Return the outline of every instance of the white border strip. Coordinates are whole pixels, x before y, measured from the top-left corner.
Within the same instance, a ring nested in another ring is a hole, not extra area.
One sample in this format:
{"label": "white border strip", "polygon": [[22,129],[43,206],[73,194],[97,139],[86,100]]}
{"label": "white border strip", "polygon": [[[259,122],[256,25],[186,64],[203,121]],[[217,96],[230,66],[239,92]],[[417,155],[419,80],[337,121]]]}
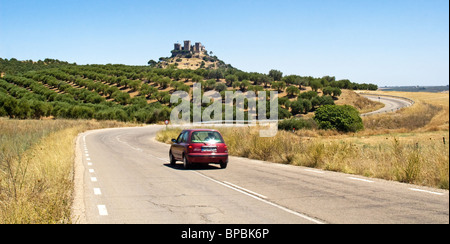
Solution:
{"label": "white border strip", "polygon": [[409,188],[409,190],[420,192],[422,192],[438,195],[443,195],[445,194],[441,193],[430,191],[420,189],[414,188]]}
{"label": "white border strip", "polygon": [[349,179],[361,181],[371,183],[375,182],[373,181],[360,178],[352,177],[346,177]]}

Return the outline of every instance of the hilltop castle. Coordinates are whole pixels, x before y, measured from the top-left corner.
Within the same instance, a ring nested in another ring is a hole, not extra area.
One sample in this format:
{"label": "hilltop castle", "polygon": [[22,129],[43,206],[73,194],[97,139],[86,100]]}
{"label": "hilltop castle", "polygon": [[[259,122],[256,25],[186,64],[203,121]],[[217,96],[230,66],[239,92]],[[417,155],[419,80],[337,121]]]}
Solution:
{"label": "hilltop castle", "polygon": [[191,45],[191,41],[189,40],[185,40],[184,42],[184,46],[183,46],[179,43],[174,43],[174,50],[172,50],[172,55],[173,57],[179,55],[179,54],[183,55],[192,54],[197,54],[202,53],[207,50],[205,48],[200,42],[196,42],[195,45]]}

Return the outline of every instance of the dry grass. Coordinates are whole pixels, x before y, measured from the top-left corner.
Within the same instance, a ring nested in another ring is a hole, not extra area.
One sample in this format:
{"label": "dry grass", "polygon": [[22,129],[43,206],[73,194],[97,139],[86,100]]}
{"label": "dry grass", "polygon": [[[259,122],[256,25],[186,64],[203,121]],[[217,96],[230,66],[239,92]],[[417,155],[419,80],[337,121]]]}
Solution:
{"label": "dry grass", "polygon": [[[392,92],[388,95],[407,97],[415,100],[415,105],[402,109],[397,112],[365,117],[363,119],[365,130],[357,133],[349,133],[345,134],[334,131],[312,130],[303,129],[295,132],[278,131],[277,136],[270,138],[259,138],[259,128],[216,128],[222,133],[232,155],[279,163],[311,167],[403,182],[445,189],[449,189],[449,94],[429,93]],[[176,128],[161,132],[158,136],[158,140],[168,143],[171,138],[176,138],[181,130]]]}
{"label": "dry grass", "polygon": [[[366,176],[435,187],[449,190],[449,148],[448,144],[449,136],[448,132],[406,133],[382,135],[363,136],[358,134],[345,134],[333,133],[325,134],[321,131],[311,130],[302,130],[295,133],[280,131],[275,137],[267,138],[259,138],[259,128],[255,127],[247,128],[217,128],[222,134],[228,146],[230,155],[238,156],[278,163],[318,168],[322,169]],[[169,143],[171,138],[176,138],[181,131],[179,128],[160,131],[156,140]],[[447,141],[444,146],[443,137]],[[309,136],[305,136],[305,132],[309,133]]]}
{"label": "dry grass", "polygon": [[350,105],[355,107],[361,114],[370,112],[375,111],[384,107],[384,104],[376,101],[373,101],[358,94],[351,90],[343,89],[342,88],[342,93],[338,100],[334,101],[336,105]]}
{"label": "dry grass", "polygon": [[[415,123],[414,120],[422,120],[423,126],[417,125],[411,130],[428,131],[437,131],[442,130],[449,131],[449,94],[447,93],[412,92],[400,92],[380,91],[372,92],[369,93],[390,95],[410,98],[415,101],[415,104],[411,107],[401,110],[396,113],[398,118],[390,124],[399,123],[405,125],[409,123]],[[389,120],[391,114],[379,115],[379,118],[372,116],[363,119],[365,123],[370,119]],[[401,126],[396,126],[397,130]],[[387,129],[381,127],[378,129]],[[388,128],[392,128],[392,126],[388,126]]]}
{"label": "dry grass", "polygon": [[0,119],[0,223],[70,223],[70,209],[72,201],[73,181],[72,171],[74,159],[74,140],[79,133],[86,130],[101,128],[125,126],[125,123],[102,121],[103,122],[89,121],[61,120],[27,120],[23,121]]}
{"label": "dry grass", "polygon": [[437,127],[430,125],[431,121],[434,120],[436,121],[435,117],[443,112],[443,108],[439,106],[425,103],[423,102],[417,102],[414,106],[403,109],[394,113],[388,113],[364,117],[363,120],[364,125],[367,130],[377,131],[384,130],[400,130],[405,132],[408,131],[420,130],[424,131],[433,130],[438,130],[442,128],[445,128],[445,124],[439,121],[440,127]]}

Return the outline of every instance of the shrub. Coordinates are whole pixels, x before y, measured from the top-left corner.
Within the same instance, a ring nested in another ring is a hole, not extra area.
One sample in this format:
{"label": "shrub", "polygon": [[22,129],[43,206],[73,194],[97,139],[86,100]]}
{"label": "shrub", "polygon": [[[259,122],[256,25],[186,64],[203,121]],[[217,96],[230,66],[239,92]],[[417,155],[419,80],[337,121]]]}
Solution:
{"label": "shrub", "polygon": [[317,92],[313,91],[310,91],[301,93],[300,94],[298,97],[302,99],[311,99],[318,96]]}
{"label": "shrub", "polygon": [[292,131],[295,127],[295,130],[306,129],[311,129],[316,127],[316,124],[314,120],[310,119],[299,119],[294,118],[290,119],[286,119],[282,121],[278,124],[278,129],[283,130]]}
{"label": "shrub", "polygon": [[355,132],[363,129],[364,127],[360,116],[358,111],[353,107],[349,105],[326,105],[317,109],[315,114],[314,119],[317,123],[320,129],[335,129],[339,131],[346,132]]}

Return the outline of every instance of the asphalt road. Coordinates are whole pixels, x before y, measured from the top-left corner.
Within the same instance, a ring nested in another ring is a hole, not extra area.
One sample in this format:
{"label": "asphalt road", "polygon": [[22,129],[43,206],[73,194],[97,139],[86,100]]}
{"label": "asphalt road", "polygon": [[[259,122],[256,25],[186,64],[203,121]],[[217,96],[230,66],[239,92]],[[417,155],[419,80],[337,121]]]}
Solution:
{"label": "asphalt road", "polygon": [[382,96],[364,95],[360,94],[363,96],[371,100],[383,103],[385,104],[385,107],[375,111],[363,114],[365,116],[376,114],[389,112],[393,112],[404,107],[407,107],[411,105],[411,102],[408,101],[404,99],[394,98],[392,97]]}
{"label": "asphalt road", "polygon": [[75,166],[75,196],[73,208],[73,220],[77,223],[166,223],[189,224],[205,223],[252,224],[298,223],[305,224],[338,223],[449,223],[449,195],[448,191],[339,173],[294,166],[276,164],[236,157],[230,157],[230,162],[227,169],[221,169],[215,165],[187,170],[183,169],[181,162],[174,167],[169,164],[168,159],[169,146],[153,140],[156,132],[165,127],[152,125],[147,127],[110,129],[91,131],[81,134],[77,140],[77,154]]}

